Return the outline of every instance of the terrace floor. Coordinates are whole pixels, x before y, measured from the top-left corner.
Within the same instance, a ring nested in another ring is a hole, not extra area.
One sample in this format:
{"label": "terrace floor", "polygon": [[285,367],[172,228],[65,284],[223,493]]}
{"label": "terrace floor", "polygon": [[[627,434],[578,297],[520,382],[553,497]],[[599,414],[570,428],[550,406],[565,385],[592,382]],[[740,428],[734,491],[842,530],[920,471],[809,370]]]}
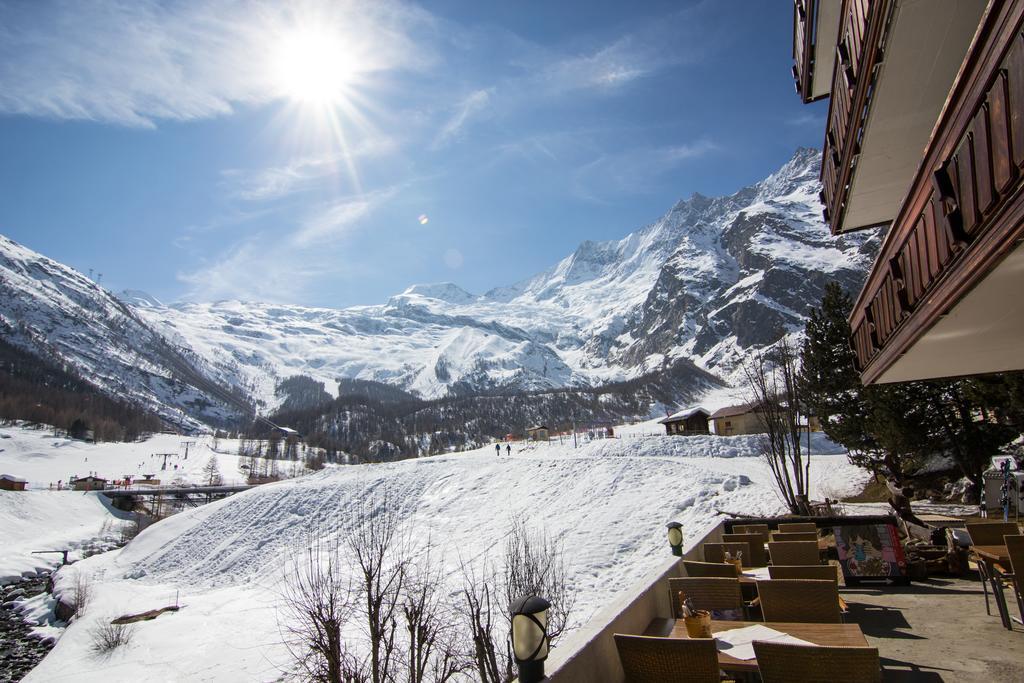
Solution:
{"label": "terrace floor", "polygon": [[[975,579],[937,578],[917,582],[907,587],[863,584],[857,587],[841,587],[841,593],[850,607],[845,621],[858,623],[871,645],[878,647],[886,681],[957,682],[1018,683],[1024,680],[1024,628],[1015,622],[1013,632],[1002,627],[990,593],[991,616],[987,615],[980,582]],[[1006,596],[1011,615],[1019,616],[1012,594],[1008,590]]]}

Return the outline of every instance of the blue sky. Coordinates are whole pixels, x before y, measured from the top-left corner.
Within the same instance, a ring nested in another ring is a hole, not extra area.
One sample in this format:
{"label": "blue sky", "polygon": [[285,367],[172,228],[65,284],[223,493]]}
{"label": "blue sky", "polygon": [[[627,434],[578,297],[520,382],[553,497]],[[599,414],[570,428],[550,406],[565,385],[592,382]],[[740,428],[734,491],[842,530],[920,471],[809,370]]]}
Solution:
{"label": "blue sky", "polygon": [[616,239],[656,219],[681,197],[730,193],[778,168],[798,146],[820,146],[826,105],[800,105],[790,77],[791,4],[783,2],[455,2],[150,2],[139,0],[0,2],[0,233],[84,272],[102,273],[104,287],[142,289],[166,301],[234,298],[336,307],[380,302],[416,282],[454,281],[473,293],[512,283],[552,266],[584,240]]}

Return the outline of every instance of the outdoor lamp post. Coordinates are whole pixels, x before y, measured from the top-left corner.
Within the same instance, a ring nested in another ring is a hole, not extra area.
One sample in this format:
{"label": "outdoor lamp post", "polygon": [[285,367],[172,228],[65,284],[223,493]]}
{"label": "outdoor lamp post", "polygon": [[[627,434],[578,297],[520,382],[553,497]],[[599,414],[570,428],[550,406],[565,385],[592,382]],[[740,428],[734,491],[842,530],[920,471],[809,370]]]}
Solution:
{"label": "outdoor lamp post", "polygon": [[551,605],[546,599],[536,596],[524,596],[511,604],[512,620],[512,643],[514,657],[519,670],[518,679],[520,683],[534,683],[545,678],[543,661],[548,657],[549,641],[546,629],[547,623],[547,611]]}
{"label": "outdoor lamp post", "polygon": [[668,534],[668,540],[674,555],[681,557],[683,553],[682,552],[683,537],[682,524],[674,521],[667,524]]}

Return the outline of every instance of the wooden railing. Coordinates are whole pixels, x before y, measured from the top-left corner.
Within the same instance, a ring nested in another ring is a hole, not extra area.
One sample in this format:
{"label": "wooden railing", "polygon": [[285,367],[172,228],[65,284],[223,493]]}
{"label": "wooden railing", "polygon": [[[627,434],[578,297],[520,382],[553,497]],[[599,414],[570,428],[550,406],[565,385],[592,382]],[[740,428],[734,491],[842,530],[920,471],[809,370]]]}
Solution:
{"label": "wooden railing", "polygon": [[913,343],[996,265],[1024,235],[1024,23],[1024,3],[1020,0],[992,0],[939,120],[923,161],[851,315],[852,345],[865,384],[877,380]]}
{"label": "wooden railing", "polygon": [[821,194],[825,218],[835,234],[842,224],[847,198],[874,89],[875,66],[881,60],[880,47],[892,0],[844,0],[841,13],[837,51],[823,153],[821,177],[823,188]]}

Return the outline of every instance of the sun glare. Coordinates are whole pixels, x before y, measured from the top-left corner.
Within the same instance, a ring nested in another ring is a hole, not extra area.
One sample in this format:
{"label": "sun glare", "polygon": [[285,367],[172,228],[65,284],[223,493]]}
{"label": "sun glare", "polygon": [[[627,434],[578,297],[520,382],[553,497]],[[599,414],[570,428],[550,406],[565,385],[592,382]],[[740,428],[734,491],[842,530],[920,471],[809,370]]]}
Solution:
{"label": "sun glare", "polygon": [[341,102],[346,96],[346,89],[350,86],[354,72],[351,57],[346,51],[341,37],[313,27],[294,30],[283,36],[274,59],[274,81],[281,94],[300,103],[327,105]]}

